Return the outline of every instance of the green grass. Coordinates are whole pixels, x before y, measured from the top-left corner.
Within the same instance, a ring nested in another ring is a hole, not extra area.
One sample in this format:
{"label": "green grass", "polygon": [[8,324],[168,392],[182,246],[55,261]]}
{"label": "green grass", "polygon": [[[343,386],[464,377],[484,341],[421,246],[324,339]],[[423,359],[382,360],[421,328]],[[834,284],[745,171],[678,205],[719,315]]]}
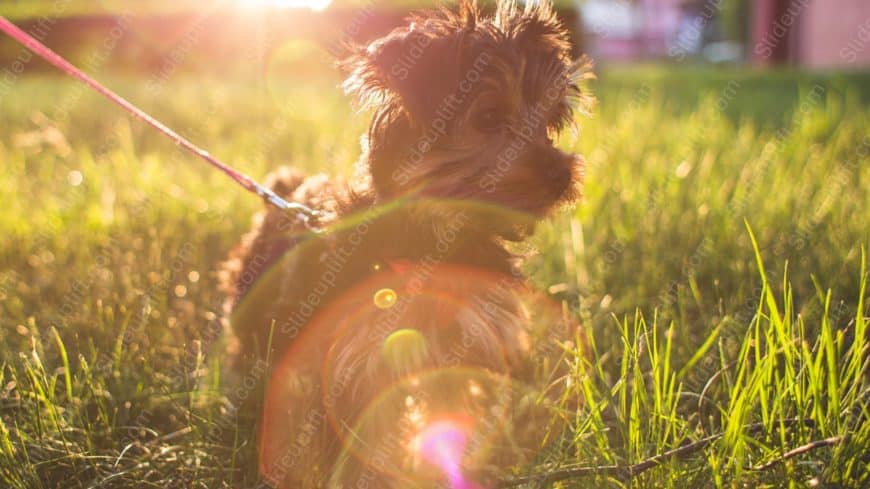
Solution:
{"label": "green grass", "polygon": [[[584,203],[541,227],[532,243],[541,251],[526,264],[533,281],[584,321],[588,356],[569,351],[572,383],[560,413],[573,427],[562,449],[542,455],[540,473],[598,465],[628,465],[702,439],[710,443],[632,478],[617,470],[560,482],[560,487],[784,487],[866,487],[870,480],[868,382],[866,247],[870,244],[870,113],[868,76],[646,69],[606,71],[594,87],[601,101],[593,119],[583,121],[579,137],[565,136],[562,145],[583,151],[588,161]],[[255,485],[251,426],[232,412],[233,388],[218,377],[220,356],[209,355],[221,310],[215,271],[260,204],[224,178],[72,82],[52,77],[22,78],[0,101],[0,237],[0,484],[4,487],[222,487]],[[178,75],[155,94],[142,79],[109,78],[111,85],[215,154],[259,177],[279,163],[333,173],[350,173],[366,117],[351,114],[333,79],[283,78],[264,84],[243,80],[201,80]],[[821,439],[827,444],[758,470],[793,449]]]}

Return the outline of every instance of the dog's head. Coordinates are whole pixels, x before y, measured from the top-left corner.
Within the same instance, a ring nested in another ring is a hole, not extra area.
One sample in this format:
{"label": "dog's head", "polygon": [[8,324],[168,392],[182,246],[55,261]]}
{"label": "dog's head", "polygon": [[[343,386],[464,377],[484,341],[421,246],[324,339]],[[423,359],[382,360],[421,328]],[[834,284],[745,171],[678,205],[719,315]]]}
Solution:
{"label": "dog's head", "polygon": [[446,10],[413,16],[408,26],[401,27],[363,47],[343,63],[349,73],[344,87],[363,105],[375,110],[365,143],[365,158],[374,188],[381,200],[410,195],[489,204],[540,217],[561,203],[570,202],[576,197],[582,170],[580,157],[556,149],[553,138],[574,121],[574,112],[586,109],[591,99],[580,90],[583,80],[589,77],[587,62],[572,59],[568,32],[556,18],[550,0],[530,1],[521,9],[514,0],[499,0],[493,16],[484,16],[472,0],[462,0],[457,14]]}

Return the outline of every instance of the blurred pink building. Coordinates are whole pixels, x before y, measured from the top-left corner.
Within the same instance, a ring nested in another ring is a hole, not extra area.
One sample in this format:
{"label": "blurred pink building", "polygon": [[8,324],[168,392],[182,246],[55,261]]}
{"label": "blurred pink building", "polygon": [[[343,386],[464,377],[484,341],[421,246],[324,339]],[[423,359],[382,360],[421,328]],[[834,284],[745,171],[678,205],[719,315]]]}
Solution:
{"label": "blurred pink building", "polygon": [[587,35],[588,48],[594,56],[600,59],[621,60],[634,60],[644,58],[666,56],[668,52],[668,44],[677,37],[682,17],[681,0],[587,0],[580,3],[580,8],[584,31]]}
{"label": "blurred pink building", "polygon": [[870,66],[870,0],[755,0],[753,5],[752,36],[749,53],[754,63],[763,65],[786,62],[813,68],[858,68]]}
{"label": "blurred pink building", "polygon": [[652,58],[664,58],[680,61],[689,56],[702,56],[711,61],[737,61],[745,57],[756,65],[787,63],[810,68],[870,68],[870,0],[749,0],[749,17],[745,21],[749,27],[749,36],[743,49],[735,42],[721,42],[723,34],[718,23],[724,0],[578,0],[586,42],[585,48],[597,59],[630,61]]}

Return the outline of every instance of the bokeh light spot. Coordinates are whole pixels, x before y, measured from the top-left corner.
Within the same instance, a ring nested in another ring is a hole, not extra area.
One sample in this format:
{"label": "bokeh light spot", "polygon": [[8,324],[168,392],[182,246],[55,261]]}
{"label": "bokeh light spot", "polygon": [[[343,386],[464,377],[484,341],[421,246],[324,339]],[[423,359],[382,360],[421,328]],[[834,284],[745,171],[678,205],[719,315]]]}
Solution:
{"label": "bokeh light spot", "polygon": [[374,295],[374,302],[375,306],[381,309],[387,309],[392,307],[397,301],[397,294],[393,289],[389,288],[384,288],[377,291]]}
{"label": "bokeh light spot", "polygon": [[414,329],[408,328],[393,331],[385,340],[382,349],[383,356],[386,363],[394,370],[401,371],[419,368],[425,360],[428,354],[428,347],[426,339],[423,334]]}
{"label": "bokeh light spot", "polygon": [[79,186],[83,181],[83,174],[77,170],[73,170],[68,173],[67,177],[68,183],[72,186]]}

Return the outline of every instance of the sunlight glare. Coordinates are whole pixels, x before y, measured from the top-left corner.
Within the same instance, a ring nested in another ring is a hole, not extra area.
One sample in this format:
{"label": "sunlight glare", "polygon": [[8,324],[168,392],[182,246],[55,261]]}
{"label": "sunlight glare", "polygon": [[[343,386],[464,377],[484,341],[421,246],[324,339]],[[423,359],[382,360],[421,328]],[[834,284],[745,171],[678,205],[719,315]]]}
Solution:
{"label": "sunlight glare", "polygon": [[285,9],[304,8],[319,12],[324,10],[330,5],[332,0],[236,0],[240,6],[247,8],[274,8]]}

